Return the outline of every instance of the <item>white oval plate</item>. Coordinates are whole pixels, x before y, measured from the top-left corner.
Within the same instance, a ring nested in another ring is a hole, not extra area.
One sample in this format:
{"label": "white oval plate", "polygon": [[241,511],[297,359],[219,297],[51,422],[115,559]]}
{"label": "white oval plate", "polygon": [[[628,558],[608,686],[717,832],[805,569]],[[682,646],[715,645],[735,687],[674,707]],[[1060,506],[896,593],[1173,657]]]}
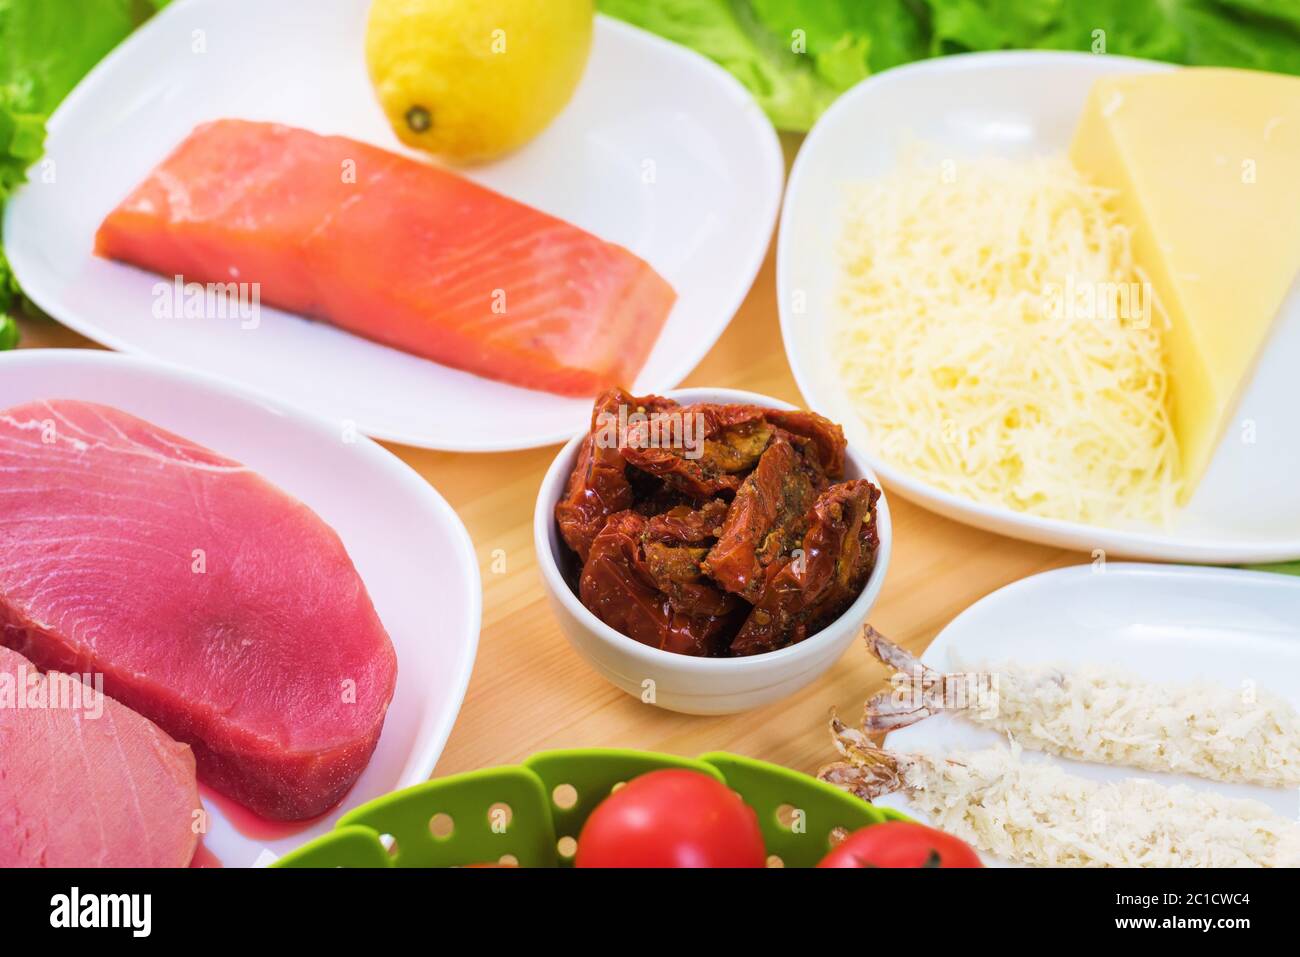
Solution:
{"label": "white oval plate", "polygon": [[0,354],[0,408],[43,398],[70,398],[106,403],[146,419],[244,463],[310,507],[340,535],[393,642],[398,660],[398,683],[377,748],[363,775],[338,808],[306,828],[269,841],[242,832],[204,795],[211,825],[203,844],[224,866],[253,866],[267,849],[277,856],[328,830],[343,811],[386,793],[424,781],[431,775],[460,708],[475,658],[481,619],[481,584],[475,551],[463,524],[442,497],[405,463],[362,435],[347,442],[336,424],[284,409],[259,396],[209,377],[141,358],[84,350],[23,350]]}
{"label": "white oval plate", "polygon": [[[1300,292],[1293,291],[1275,324],[1274,332],[1236,413],[1236,423],[1252,422],[1255,441],[1246,443],[1231,429],[1191,502],[1164,528],[1122,530],[1030,516],[1004,507],[981,504],[941,490],[898,469],[880,457],[867,425],[853,409],[830,354],[828,330],[839,274],[837,250],[846,186],[885,173],[895,165],[899,148],[911,137],[954,156],[987,155],[1023,156],[1066,151],[1092,82],[1102,75],[1171,69],[1165,65],[1115,56],[1074,53],[1011,52],[954,56],[892,69],[861,83],[836,101],[816,125],[797,156],[788,184],[778,242],[777,274],[782,334],[796,380],[810,408],[844,424],[850,441],[866,451],[872,466],[891,489],[942,515],[995,532],[1055,546],[1157,560],[1227,563],[1276,561],[1300,558],[1300,483],[1294,481],[1296,460],[1300,460],[1300,420],[1293,413],[1300,399]],[[807,305],[800,312],[792,308],[798,294]]]}
{"label": "white oval plate", "polygon": [[[223,117],[274,120],[324,133],[343,134],[404,153],[373,96],[362,54],[367,0],[189,0],[168,6],[99,65],[63,103],[50,121],[46,157],[7,206],[4,232],[7,256],[28,295],[55,318],[108,347],[171,361],[253,387],[334,421],[350,420],[371,436],[423,447],[464,451],[514,450],[564,441],[588,421],[591,402],[518,388],[460,372],[298,316],[264,308],[255,331],[225,318],[158,320],[150,313],[156,276],[92,256],[93,234],[104,217],[198,122]],[[599,18],[587,71],[570,105],[538,139],[505,160],[469,172],[470,178],[630,249],[650,262],[674,287],[679,298],[637,382],[626,384],[639,394],[667,390],[684,378],[712,346],[743,300],[764,258],[778,209],[785,165],[775,131],[747,92],[729,74],[698,54],[616,21]]]}
{"label": "white oval plate", "polygon": [[[965,664],[1016,662],[1025,665],[1059,663],[1123,669],[1150,681],[1175,682],[1206,681],[1237,688],[1247,681],[1278,694],[1300,709],[1300,578],[1271,573],[1201,567],[1110,563],[1064,568],[1025,578],[990,594],[961,613],[936,638],[921,658],[930,667],[951,671],[953,652]],[[1026,759],[1052,761],[1081,776],[1101,781],[1140,777],[1262,801],[1284,817],[1295,817],[1295,791],[1215,782],[1183,775],[1159,774],[1115,766],[1075,762],[1025,750]],[[944,713],[885,736],[887,749],[938,754],[1005,745],[1000,735]],[[904,796],[893,795],[875,801],[919,817]],[[1003,863],[985,855],[987,863]]]}

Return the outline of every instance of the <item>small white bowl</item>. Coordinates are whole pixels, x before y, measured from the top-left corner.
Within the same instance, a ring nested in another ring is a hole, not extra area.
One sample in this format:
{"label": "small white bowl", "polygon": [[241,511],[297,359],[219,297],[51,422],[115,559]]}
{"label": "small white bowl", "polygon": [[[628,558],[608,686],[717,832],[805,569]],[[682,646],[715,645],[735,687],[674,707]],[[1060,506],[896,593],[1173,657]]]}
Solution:
{"label": "small white bowl", "polygon": [[[582,604],[563,576],[562,568],[575,561],[559,534],[553,512],[574,465],[583,433],[570,440],[555,458],[542,483],[535,508],[534,539],[542,580],[552,607],[568,640],[587,662],[614,685],[648,703],[674,711],[695,714],[725,714],[751,709],[779,700],[814,680],[829,668],[853,642],[882,588],[891,552],[892,532],[889,509],[882,493],[876,508],[880,540],[875,565],[863,592],[842,616],[807,640],[776,651],[740,658],[701,658],[664,651],[641,643],[606,625]],[[670,391],[666,395],[684,404],[694,402],[740,403],[790,410],[795,406],[760,394],[736,390],[695,388]],[[881,484],[860,453],[849,447],[846,458],[845,479],[863,478]]]}

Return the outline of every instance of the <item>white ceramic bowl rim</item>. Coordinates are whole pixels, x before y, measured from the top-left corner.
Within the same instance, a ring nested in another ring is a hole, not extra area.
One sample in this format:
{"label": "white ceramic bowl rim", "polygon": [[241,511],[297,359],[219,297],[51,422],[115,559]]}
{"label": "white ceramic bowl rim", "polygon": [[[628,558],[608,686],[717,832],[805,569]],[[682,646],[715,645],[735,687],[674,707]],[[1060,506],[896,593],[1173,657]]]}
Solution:
{"label": "white ceramic bowl rim", "polygon": [[[543,479],[535,509],[534,528],[538,565],[547,583],[567,609],[599,637],[622,648],[648,666],[672,666],[696,668],[702,671],[738,674],[767,672],[773,667],[814,657],[822,646],[835,639],[836,624],[848,617],[864,618],[883,586],[892,547],[892,527],[887,501],[879,480],[864,458],[850,446],[845,452],[852,469],[882,490],[876,506],[879,542],[872,571],[859,596],[841,615],[806,640],[769,652],[736,658],[707,658],[670,652],[641,643],[604,623],[580,601],[560,572],[559,563],[550,546],[555,507],[562,493],[585,430],[574,437],[560,450]],[[733,389],[696,387],[670,390],[662,394],[682,402],[694,401],[748,404],[795,411],[797,406],[762,394]]]}

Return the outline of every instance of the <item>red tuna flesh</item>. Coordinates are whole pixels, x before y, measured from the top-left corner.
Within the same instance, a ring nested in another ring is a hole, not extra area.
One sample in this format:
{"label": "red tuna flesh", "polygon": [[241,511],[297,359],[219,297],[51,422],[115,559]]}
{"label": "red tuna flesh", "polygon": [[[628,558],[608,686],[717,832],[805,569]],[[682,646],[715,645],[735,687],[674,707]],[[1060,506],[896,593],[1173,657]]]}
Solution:
{"label": "red tuna flesh", "polygon": [[0,411],[0,642],[24,654],[44,670],[103,673],[106,692],[194,749],[200,779],[268,819],[298,820],[316,816],[336,804],[361,774],[377,743],[396,680],[396,654],[338,535],[313,512],[239,463],[114,408],[79,401],[51,400]]}
{"label": "red tuna flesh", "polygon": [[193,753],[149,721],[115,701],[79,685],[72,692],[74,677],[41,674],[35,665],[16,653],[0,646],[0,867],[186,867],[191,861],[199,839],[199,801]]}

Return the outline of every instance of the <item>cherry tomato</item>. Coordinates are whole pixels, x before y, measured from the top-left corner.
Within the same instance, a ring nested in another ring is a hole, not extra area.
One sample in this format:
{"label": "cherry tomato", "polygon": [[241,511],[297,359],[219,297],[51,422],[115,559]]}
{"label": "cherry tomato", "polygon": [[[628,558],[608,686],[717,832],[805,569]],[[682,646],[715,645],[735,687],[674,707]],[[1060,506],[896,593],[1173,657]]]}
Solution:
{"label": "cherry tomato", "polygon": [[910,822],[891,821],[862,828],[854,832],[832,850],[817,866],[821,868],[887,868],[920,867],[967,868],[983,866],[976,852],[960,839],[936,829]]}
{"label": "cherry tomato", "polygon": [[653,868],[690,867],[765,867],[766,852],[756,813],[727,786],[700,772],[667,768],[634,778],[599,804],[588,819],[579,836],[575,862],[576,867],[630,867]]}

